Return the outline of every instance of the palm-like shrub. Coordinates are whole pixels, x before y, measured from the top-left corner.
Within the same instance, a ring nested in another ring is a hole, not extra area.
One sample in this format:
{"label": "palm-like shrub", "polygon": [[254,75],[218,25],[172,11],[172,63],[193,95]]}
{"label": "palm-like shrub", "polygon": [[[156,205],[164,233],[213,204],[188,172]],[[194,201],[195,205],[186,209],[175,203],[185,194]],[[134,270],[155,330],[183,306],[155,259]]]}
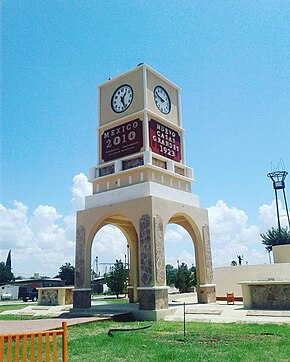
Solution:
{"label": "palm-like shrub", "polygon": [[277,228],[273,228],[269,229],[266,233],[260,235],[262,239],[262,243],[264,244],[266,249],[268,252],[272,251],[272,247],[277,245],[281,245],[290,244],[290,231],[286,228],[281,228],[280,230]]}

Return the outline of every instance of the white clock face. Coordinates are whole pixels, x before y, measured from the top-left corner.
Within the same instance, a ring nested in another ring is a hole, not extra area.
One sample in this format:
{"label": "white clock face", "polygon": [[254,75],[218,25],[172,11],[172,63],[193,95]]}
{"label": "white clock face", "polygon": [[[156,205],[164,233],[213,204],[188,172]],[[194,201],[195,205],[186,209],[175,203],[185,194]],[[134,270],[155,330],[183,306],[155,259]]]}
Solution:
{"label": "white clock face", "polygon": [[154,90],[154,100],[157,107],[162,113],[167,114],[170,112],[171,108],[171,103],[170,98],[167,92],[164,88],[160,86],[156,86]]}
{"label": "white clock face", "polygon": [[112,96],[111,101],[111,106],[114,112],[118,113],[122,113],[123,112],[131,105],[133,98],[133,90],[131,86],[127,85],[122,85],[116,89]]}

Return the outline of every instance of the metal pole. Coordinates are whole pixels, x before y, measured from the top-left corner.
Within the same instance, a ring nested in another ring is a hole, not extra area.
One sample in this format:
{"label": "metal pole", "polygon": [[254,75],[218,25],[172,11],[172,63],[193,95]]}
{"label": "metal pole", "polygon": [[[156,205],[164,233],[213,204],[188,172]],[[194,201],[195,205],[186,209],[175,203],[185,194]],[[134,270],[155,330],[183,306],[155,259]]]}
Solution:
{"label": "metal pole", "polygon": [[183,307],[184,315],[184,324],[183,322],[184,326],[184,338],[186,334],[185,321],[185,314],[186,316],[185,307],[185,302],[183,303],[184,309]]}
{"label": "metal pole", "polygon": [[127,254],[128,256],[127,263],[128,269],[127,267],[128,271],[128,288],[130,285],[130,251],[128,243],[127,246]]}
{"label": "metal pole", "polygon": [[[126,271],[126,254],[124,254],[125,256],[125,273]],[[125,299],[126,297],[126,290],[125,292]]]}
{"label": "metal pole", "polygon": [[278,202],[277,191],[275,187],[274,191],[275,190],[276,206],[277,213],[278,227],[279,233],[281,230],[280,220],[279,211]]}
{"label": "metal pole", "polygon": [[285,189],[283,188],[284,201],[286,209],[287,216],[289,229],[290,231],[290,220],[288,208],[287,203]]}

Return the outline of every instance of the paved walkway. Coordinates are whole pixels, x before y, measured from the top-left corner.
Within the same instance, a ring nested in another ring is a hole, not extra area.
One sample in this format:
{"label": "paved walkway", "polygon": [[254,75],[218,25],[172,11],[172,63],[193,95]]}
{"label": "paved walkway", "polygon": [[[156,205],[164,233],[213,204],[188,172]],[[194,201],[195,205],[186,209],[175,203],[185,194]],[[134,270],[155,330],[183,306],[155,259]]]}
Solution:
{"label": "paved walkway", "polygon": [[[54,329],[61,328],[62,322],[66,321],[68,326],[77,324],[101,321],[110,319],[111,318],[98,316],[78,317],[69,315],[69,312],[73,305],[59,306],[39,306],[34,303],[28,304],[24,309],[7,310],[1,313],[1,315],[15,315],[19,316],[48,317],[48,319],[18,320],[10,320],[0,321],[0,334],[8,334],[28,332],[35,332]],[[102,305],[108,303],[102,302],[95,302],[94,305]],[[8,304],[12,305],[14,304],[10,303]]]}
{"label": "paved walkway", "polygon": [[[200,322],[223,323],[238,323],[279,324],[290,324],[290,311],[281,311],[259,310],[247,310],[243,308],[243,304],[237,302],[233,305],[228,305],[224,303],[218,303],[206,305],[202,304],[185,304],[185,318],[187,322]],[[184,321],[184,305],[176,307],[174,307],[172,302],[171,307],[175,311],[164,319],[167,321]]]}
{"label": "paved walkway", "polygon": [[109,318],[95,317],[83,317],[81,318],[53,318],[49,319],[27,320],[14,320],[0,321],[0,334],[11,334],[29,332],[36,332],[61,328],[63,321],[66,321],[68,326],[84,323],[95,322],[103,320]]}
{"label": "paved walkway", "polygon": [[[189,294],[171,295],[169,299],[171,314],[164,318],[167,321],[183,321],[184,317],[184,307],[186,312],[185,317],[187,322],[233,323],[284,324],[290,324],[290,311],[250,310],[244,309],[242,302],[237,302],[233,305],[228,305],[224,302],[220,302],[211,304],[196,304],[196,296]],[[68,312],[72,305],[62,306],[48,307],[32,304],[23,309],[3,312],[1,314],[31,315],[29,316],[49,316],[51,319],[27,320],[14,320],[0,321],[0,334],[16,333],[47,330],[60,328],[62,321],[67,321],[68,326],[76,324],[101,321],[110,317],[106,316],[97,316],[79,317],[71,316]],[[113,312],[121,307],[125,312],[126,304],[108,304],[104,302],[93,302],[94,305],[106,306]]]}
{"label": "paved walkway", "polygon": [[235,302],[235,304],[228,304],[225,302],[219,302],[211,304],[198,304],[197,302],[196,294],[178,294],[169,296],[170,308],[172,309],[173,313],[164,318],[167,321],[184,321],[184,307],[183,303],[185,303],[185,317],[187,322],[200,322],[223,323],[238,323],[279,324],[290,324],[290,311],[266,310],[250,310],[244,309],[242,302]]}

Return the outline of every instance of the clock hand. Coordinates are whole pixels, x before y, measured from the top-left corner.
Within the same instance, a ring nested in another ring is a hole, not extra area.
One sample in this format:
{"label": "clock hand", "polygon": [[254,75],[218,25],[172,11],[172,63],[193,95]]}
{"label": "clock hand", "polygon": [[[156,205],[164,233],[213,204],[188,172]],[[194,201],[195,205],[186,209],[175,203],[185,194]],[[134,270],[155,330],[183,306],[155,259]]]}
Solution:
{"label": "clock hand", "polygon": [[162,102],[166,102],[165,101],[158,93],[157,95],[160,99]]}
{"label": "clock hand", "polygon": [[126,94],[127,96],[127,90],[122,97],[121,95],[121,103],[122,101],[124,108],[125,106],[125,102],[124,101]]}

